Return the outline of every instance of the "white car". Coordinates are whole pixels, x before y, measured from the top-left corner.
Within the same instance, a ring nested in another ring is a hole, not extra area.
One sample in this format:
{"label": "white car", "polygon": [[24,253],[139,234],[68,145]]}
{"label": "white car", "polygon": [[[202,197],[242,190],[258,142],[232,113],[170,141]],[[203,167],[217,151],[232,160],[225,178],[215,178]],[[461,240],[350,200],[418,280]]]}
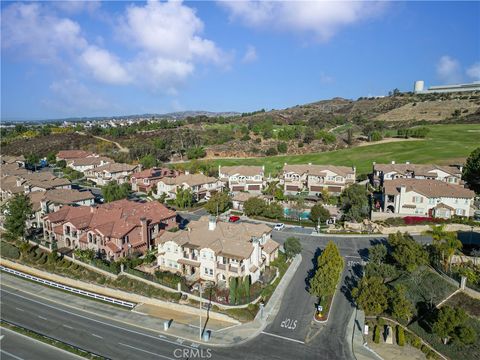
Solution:
{"label": "white car", "polygon": [[276,225],[275,223],[274,230],[280,231],[284,229],[285,228],[285,224],[281,223],[277,223]]}

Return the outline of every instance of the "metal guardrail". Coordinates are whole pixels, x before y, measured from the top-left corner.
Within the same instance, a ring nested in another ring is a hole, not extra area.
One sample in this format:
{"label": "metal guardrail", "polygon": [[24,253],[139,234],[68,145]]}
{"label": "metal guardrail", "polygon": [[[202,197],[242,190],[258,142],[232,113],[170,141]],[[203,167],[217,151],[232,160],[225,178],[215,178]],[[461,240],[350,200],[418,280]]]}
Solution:
{"label": "metal guardrail", "polygon": [[51,281],[34,276],[0,265],[0,270],[30,280],[46,285],[87,297],[126,307],[131,309],[135,307],[137,304],[129,302],[106,296],[91,292],[75,288]]}

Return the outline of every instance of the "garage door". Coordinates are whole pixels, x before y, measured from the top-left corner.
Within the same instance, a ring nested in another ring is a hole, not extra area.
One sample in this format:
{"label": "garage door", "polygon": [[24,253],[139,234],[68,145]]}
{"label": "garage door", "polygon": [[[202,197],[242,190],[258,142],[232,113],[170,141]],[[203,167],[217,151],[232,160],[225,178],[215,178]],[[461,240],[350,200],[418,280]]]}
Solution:
{"label": "garage door", "polygon": [[329,192],[336,193],[340,193],[342,191],[341,187],[335,186],[329,186],[328,189]]}
{"label": "garage door", "polygon": [[291,186],[287,185],[286,188],[287,191],[298,191],[298,187],[296,186]]}
{"label": "garage door", "polygon": [[248,188],[248,190],[256,191],[260,190],[260,185],[249,185]]}
{"label": "garage door", "polygon": [[242,186],[233,186],[232,192],[233,191],[243,191],[244,189],[244,187]]}

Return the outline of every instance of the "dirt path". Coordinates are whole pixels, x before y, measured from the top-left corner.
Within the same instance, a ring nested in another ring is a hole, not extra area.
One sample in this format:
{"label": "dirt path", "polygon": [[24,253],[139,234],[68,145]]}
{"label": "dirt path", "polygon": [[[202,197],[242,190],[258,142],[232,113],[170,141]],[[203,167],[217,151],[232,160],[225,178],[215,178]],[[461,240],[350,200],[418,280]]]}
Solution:
{"label": "dirt path", "polygon": [[[112,143],[115,145],[116,145],[120,152],[128,153],[129,151],[129,149],[128,148],[123,146],[119,143],[112,140],[107,139],[99,136],[91,135],[93,137],[100,140]],[[78,134],[86,136],[88,134],[86,134],[82,132],[77,132]]]}
{"label": "dirt path", "polygon": [[367,142],[356,145],[355,147],[361,147],[374,145],[386,143],[398,142],[402,142],[415,141],[423,140],[425,139],[411,138],[406,138],[408,139],[402,138],[387,138],[389,139],[384,139],[379,141],[371,142]]}

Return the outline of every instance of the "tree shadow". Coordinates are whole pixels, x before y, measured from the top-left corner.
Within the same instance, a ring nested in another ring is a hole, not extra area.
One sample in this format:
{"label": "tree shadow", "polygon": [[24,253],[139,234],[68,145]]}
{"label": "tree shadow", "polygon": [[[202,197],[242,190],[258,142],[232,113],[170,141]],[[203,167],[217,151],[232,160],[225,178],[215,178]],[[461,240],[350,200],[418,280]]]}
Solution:
{"label": "tree shadow", "polygon": [[353,268],[348,269],[348,275],[345,276],[344,281],[340,289],[352,306],[355,306],[355,302],[351,293],[352,289],[356,287],[358,283],[358,281],[362,276],[363,270],[361,264],[356,264],[351,267]]}
{"label": "tree shadow", "polygon": [[419,326],[423,328],[427,333],[432,333],[432,324],[434,323],[437,316],[438,310],[431,302],[427,301],[421,301],[416,303],[417,313],[418,315],[416,319],[412,319],[412,322],[418,321]]}
{"label": "tree shadow", "polygon": [[317,269],[318,263],[318,257],[321,255],[322,251],[320,248],[317,248],[311,260],[312,262],[312,267],[311,269],[307,271],[307,275],[305,279],[305,290],[308,292],[310,288],[310,281],[315,275]]}

